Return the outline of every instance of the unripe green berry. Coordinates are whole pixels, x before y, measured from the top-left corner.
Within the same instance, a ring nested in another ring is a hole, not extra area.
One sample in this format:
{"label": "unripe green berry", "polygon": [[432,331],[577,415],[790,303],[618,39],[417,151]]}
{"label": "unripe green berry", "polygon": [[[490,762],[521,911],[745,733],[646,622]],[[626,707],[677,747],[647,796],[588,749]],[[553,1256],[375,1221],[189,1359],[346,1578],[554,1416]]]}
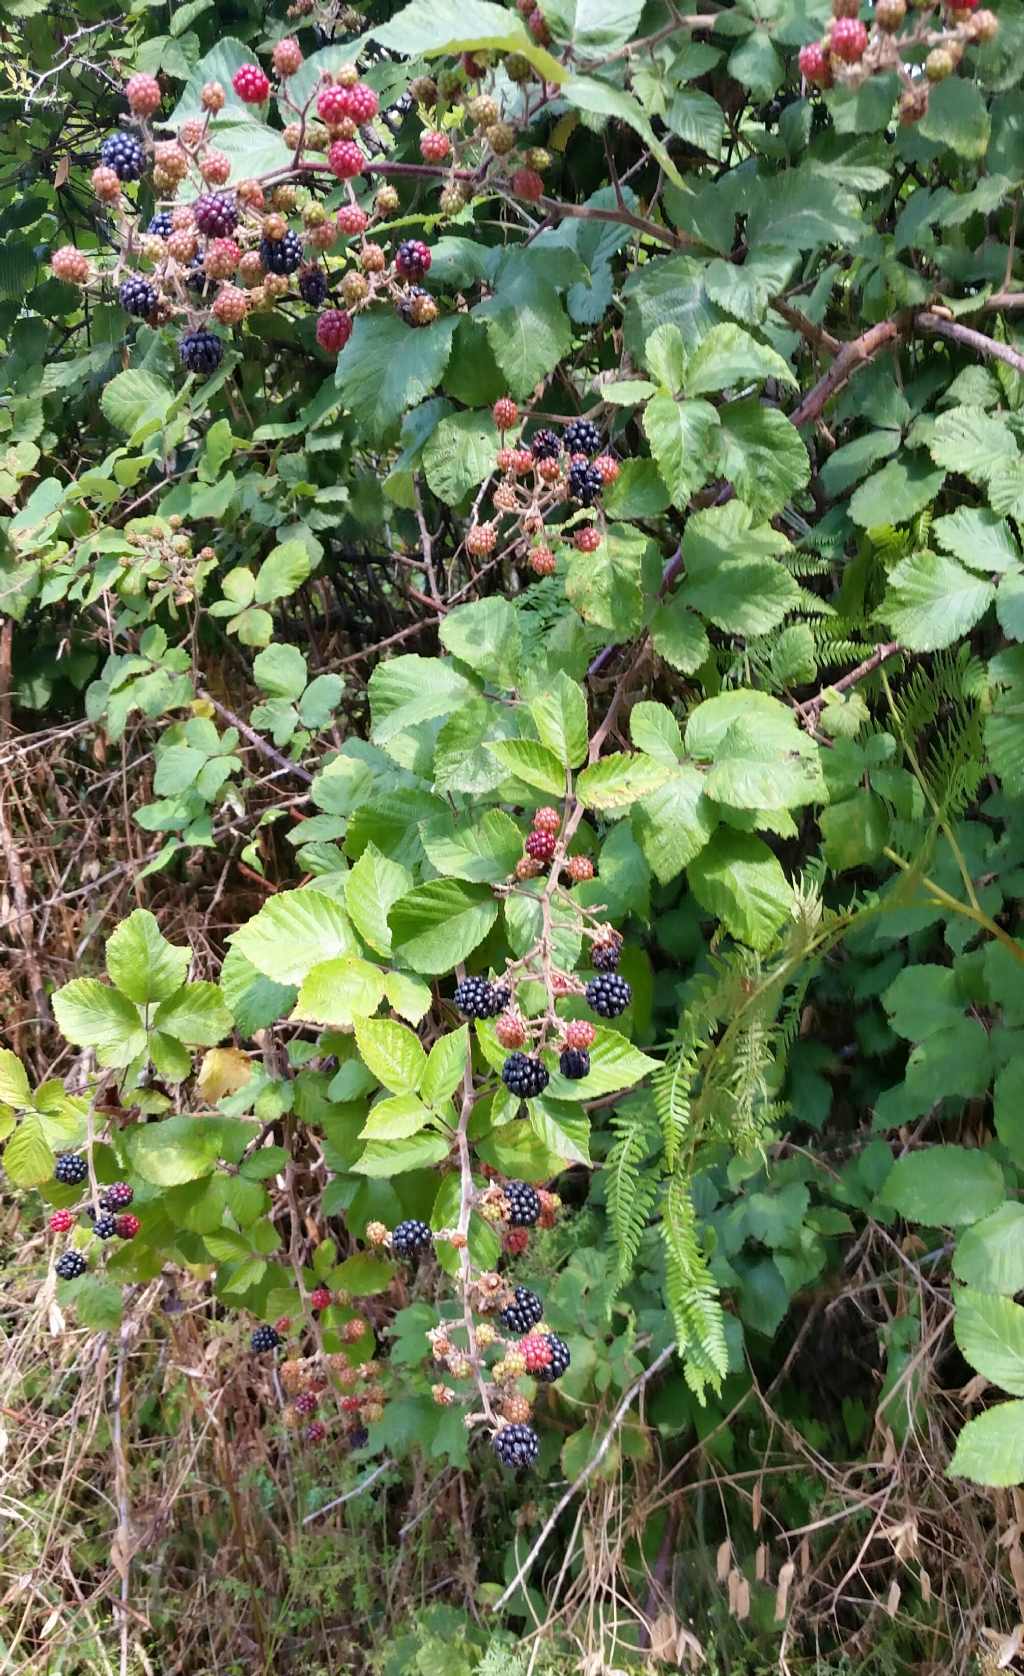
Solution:
{"label": "unripe green berry", "polygon": [[509,124],[502,122],[494,122],[484,130],[484,136],[492,151],[497,155],[505,155],[512,151],[516,143],[516,136],[515,131]]}
{"label": "unripe green berry", "polygon": [[439,197],[439,207],[444,214],[453,215],[458,213],[464,208],[467,201],[466,194],[462,186],[457,183],[453,183],[443,189]]}
{"label": "unripe green berry", "polygon": [[946,79],[954,72],[955,65],[953,56],[946,47],[936,47],[928,55],[925,61],[925,72],[929,82],[936,83]]}
{"label": "unripe green berry", "polygon": [[552,157],[549,151],[542,147],[531,147],[526,151],[524,161],[527,167],[543,173],[551,166]]}
{"label": "unripe green berry", "polygon": [[874,19],[879,28],[886,32],[892,33],[899,29],[906,15],[906,0],[876,0],[874,11]]}
{"label": "unripe green berry", "polygon": [[438,87],[433,78],[423,75],[414,78],[409,84],[408,93],[415,101],[428,107],[432,107],[436,104],[438,93]]}
{"label": "unripe green berry", "polygon": [[509,53],[504,61],[504,67],[509,80],[515,83],[522,83],[529,79],[533,72],[531,62],[521,54],[515,53]]}

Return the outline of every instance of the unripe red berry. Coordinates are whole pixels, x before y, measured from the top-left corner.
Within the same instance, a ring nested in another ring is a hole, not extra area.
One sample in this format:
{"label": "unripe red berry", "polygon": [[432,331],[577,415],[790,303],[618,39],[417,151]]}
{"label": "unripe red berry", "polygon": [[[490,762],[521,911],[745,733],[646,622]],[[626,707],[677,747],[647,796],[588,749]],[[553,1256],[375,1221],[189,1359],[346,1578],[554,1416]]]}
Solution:
{"label": "unripe red berry", "polygon": [[826,87],[831,83],[831,70],[826,53],[820,41],[803,46],[799,54],[799,69],[804,79],[814,85]]}
{"label": "unripe red berry", "polygon": [[546,45],[550,43],[550,34],[546,20],[543,13],[539,8],[535,8],[530,14],[527,21],[527,25],[530,33],[539,44]]}
{"label": "unripe red berry", "polygon": [[466,549],[472,556],[484,556],[492,552],[496,544],[497,532],[493,522],[479,525],[473,525],[466,534]]}
{"label": "unripe red berry", "polygon": [[554,854],[556,843],[556,838],[554,833],[544,830],[534,830],[527,836],[524,847],[528,856],[543,863],[549,862]]}
{"label": "unripe red berry", "polygon": [[592,553],[600,547],[602,538],[600,530],[594,525],[579,527],[574,533],[574,542],[577,549],[585,553]]}
{"label": "unripe red berry", "polygon": [[318,117],[330,127],[348,116],[345,88],[333,85],[327,85],[318,94],[316,102]]}
{"label": "unripe red berry", "polygon": [[216,238],[208,242],[204,260],[204,270],[211,277],[223,279],[230,278],[237,270],[242,254],[239,245],[231,238]]}
{"label": "unripe red berry", "polygon": [[358,235],[365,231],[369,219],[366,211],[356,204],[350,204],[340,207],[337,216],[337,225],[341,232],[349,236]]}
{"label": "unripe red berry", "polygon": [[351,316],[345,311],[333,309],[324,311],[318,318],[316,329],[316,335],[319,345],[329,353],[340,353],[350,338],[353,324]]}
{"label": "unripe red berry", "polygon": [[362,248],[358,257],[360,266],[365,273],[382,273],[387,265],[387,257],[383,248],[375,243],[367,243]]}
{"label": "unripe red berry", "polygon": [[231,161],[226,154],[218,150],[212,150],[200,160],[199,169],[203,179],[207,184],[218,185],[223,184],[228,181],[231,173]]}
{"label": "unripe red berry", "polygon": [[859,19],[843,17],[836,20],[833,26],[830,39],[830,48],[833,55],[849,63],[858,62],[863,55],[868,37],[866,26]]}
{"label": "unripe red berry", "polygon": [[497,427],[502,432],[509,430],[516,424],[518,417],[518,408],[516,402],[508,397],[501,397],[495,403],[491,412]]}
{"label": "unripe red berry", "polygon": [[[532,1410],[529,1399],[514,1392],[504,1399],[502,1405],[502,1413],[504,1418],[513,1424],[524,1424],[530,1420],[532,1414]],[[527,1230],[512,1230],[508,1237],[510,1240],[513,1234],[521,1234],[526,1237]]]}
{"label": "unripe red berry", "polygon": [[536,170],[525,168],[517,170],[513,173],[511,183],[513,195],[528,202],[536,202],[542,197],[544,190],[544,183],[542,178]]}
{"label": "unripe red berry", "polygon": [[467,52],[462,54],[461,61],[462,69],[469,80],[481,80],[485,74],[486,64],[472,53]]}
{"label": "unripe red berry", "polygon": [[976,12],[971,23],[971,30],[972,38],[984,42],[990,41],[998,34],[999,24],[997,17],[991,10],[981,9]]}
{"label": "unripe red berry", "polygon": [[515,450],[508,447],[504,447],[498,450],[496,457],[496,462],[498,469],[504,472],[508,472],[512,471],[515,454]]}
{"label": "unripe red berry", "polygon": [[526,880],[538,877],[543,870],[542,863],[531,856],[525,855],[516,862],[515,875],[519,880]]}
{"label": "unripe red berry", "polygon": [[574,855],[568,858],[566,865],[566,870],[572,880],[577,883],[592,879],[596,873],[592,860],[584,855]]}
{"label": "unripe red berry", "polygon": [[528,1335],[519,1341],[518,1350],[524,1359],[527,1371],[533,1373],[547,1368],[552,1362],[552,1348],[545,1335],[537,1333]]}
{"label": "unripe red berry", "polygon": [[196,253],[198,241],[193,231],[182,230],[172,232],[167,241],[167,251],[173,260],[183,265],[189,263]]}
{"label": "unripe red berry", "polygon": [[131,77],[125,86],[125,94],[131,111],[138,116],[145,117],[153,114],[159,107],[162,97],[160,87],[154,76],[139,72]]}
{"label": "unripe red berry", "polygon": [[65,245],[53,253],[50,264],[55,277],[68,283],[83,284],[87,282],[90,276],[90,265],[86,256],[72,245]]}
{"label": "unripe red berry", "polygon": [[221,289],[213,305],[212,311],[216,319],[227,326],[237,324],[245,318],[249,308],[249,298],[246,292],[234,284],[226,284]]}
{"label": "unripe red berry", "polygon": [[263,70],[257,64],[245,64],[238,69],[232,79],[232,86],[240,98],[247,103],[259,104],[266,100],[270,91],[270,82]]}
{"label": "unripe red berry", "polygon": [[346,101],[345,114],[359,125],[365,124],[373,119],[379,108],[379,101],[377,93],[365,83],[359,82],[352,87],[343,89]]}
{"label": "unripe red berry", "polygon": [[557,459],[545,458],[535,462],[537,473],[543,482],[551,484],[558,482],[562,474],[562,467]]}
{"label": "unripe red berry", "polygon": [[53,1212],[49,1220],[49,1230],[54,1233],[61,1234],[68,1232],[74,1227],[75,1217],[71,1210],[64,1209]]}
{"label": "unripe red berry", "polygon": [[537,577],[544,577],[553,574],[558,566],[554,552],[548,546],[540,546],[530,551],[528,562],[531,569]]}
{"label": "unripe red berry", "polygon": [[278,42],[273,49],[272,62],[277,75],[282,79],[295,74],[303,63],[303,54],[298,42],[293,37],[286,37]]}
{"label": "unripe red berry", "polygon": [[561,816],[556,807],[546,805],[536,809],[532,819],[532,825],[535,830],[556,834],[561,826]]}
{"label": "unripe red berry", "polygon": [[499,1016],[495,1023],[495,1032],[497,1039],[502,1047],[513,1050],[523,1046],[527,1038],[526,1026],[520,1015],[516,1012],[506,1011]]}
{"label": "unripe red berry", "polygon": [[132,1213],[125,1213],[116,1217],[115,1226],[117,1236],[123,1239],[132,1239],[138,1234],[142,1225],[139,1217]]}
{"label": "unripe red berry", "polygon": [[600,472],[604,485],[610,485],[616,481],[620,472],[619,462],[607,454],[596,457],[592,464]]}
{"label": "unripe red berry", "polygon": [[308,242],[318,249],[323,250],[329,249],[338,239],[338,228],[336,222],[331,219],[308,229]]}
{"label": "unripe red berry", "polygon": [[451,143],[447,133],[435,130],[425,130],[420,136],[419,145],[422,157],[429,163],[441,163],[448,157],[451,151]]}
{"label": "unripe red berry", "polygon": [[360,175],[365,167],[366,159],[359,146],[350,140],[339,140],[332,143],[327,155],[328,164],[332,171],[342,179],[353,179]]}
{"label": "unripe red berry", "polygon": [[93,170],[91,177],[91,183],[96,194],[103,202],[113,203],[119,199],[121,194],[121,183],[114,169],[101,165]]}
{"label": "unripe red berry", "polygon": [[303,1435],[306,1442],[314,1446],[323,1442],[327,1435],[327,1429],[322,1421],[314,1420],[306,1427]]}
{"label": "unripe red berry", "polygon": [[513,469],[517,475],[524,475],[533,469],[534,461],[532,452],[526,448],[516,449],[513,461]]}
{"label": "unripe red berry", "polygon": [[327,1308],[331,1301],[331,1292],[326,1286],[317,1286],[310,1295],[310,1303],[311,1309],[318,1312]]}
{"label": "unripe red berry", "polygon": [[588,1020],[571,1020],[566,1022],[563,1027],[563,1040],[567,1048],[586,1051],[596,1042],[596,1027]]}

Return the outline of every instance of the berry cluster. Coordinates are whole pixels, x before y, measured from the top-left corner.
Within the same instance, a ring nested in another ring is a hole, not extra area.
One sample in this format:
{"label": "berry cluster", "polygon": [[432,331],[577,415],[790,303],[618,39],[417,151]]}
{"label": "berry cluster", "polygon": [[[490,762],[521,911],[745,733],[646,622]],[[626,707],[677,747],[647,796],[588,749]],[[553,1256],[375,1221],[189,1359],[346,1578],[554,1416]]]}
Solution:
{"label": "berry cluster", "polygon": [[[116,1237],[125,1240],[134,1239],[143,1224],[135,1214],[121,1214],[134,1199],[134,1190],[128,1182],[114,1182],[100,1191],[97,1205],[86,1208],[92,1234],[102,1242]],[[88,1180],[89,1168],[87,1160],[81,1153],[63,1152],[56,1156],[53,1179],[55,1183],[65,1187],[79,1187]],[[73,1279],[86,1272],[89,1262],[82,1252],[72,1248],[64,1252],[55,1263],[55,1273],[61,1279]],[[55,1211],[49,1216],[48,1227],[51,1233],[61,1235],[72,1232],[77,1222],[76,1212],[66,1207]]]}
{"label": "berry cluster", "polygon": [[341,1435],[349,1448],[361,1448],[368,1440],[367,1426],[383,1416],[386,1391],[379,1381],[381,1374],[380,1364],[371,1360],[354,1367],[343,1352],[283,1360],[278,1370],[281,1386],[288,1399],[282,1418],[287,1429],[298,1433],[304,1442],[314,1445],[323,1442],[328,1435],[328,1428],[321,1416],[332,1400],[340,1425]]}
{"label": "berry cluster", "polygon": [[[803,46],[799,54],[799,69],[806,82],[823,89],[838,84],[856,89],[871,75],[896,71],[901,80],[900,117],[905,126],[921,119],[928,109],[929,86],[953,74],[968,46],[992,40],[998,30],[998,21],[993,12],[977,8],[980,0],[945,0],[945,26],[934,28],[929,11],[914,18],[910,28],[903,32],[909,0],[875,0],[870,27],[859,16],[860,0],[832,0],[832,16],[821,39]],[[921,48],[928,48],[924,61],[925,80],[915,79],[908,68],[907,53],[915,63]]]}
{"label": "berry cluster", "polygon": [[[521,98],[512,89],[531,79],[535,71],[522,54],[510,53],[501,61],[505,77],[489,76],[494,54],[480,53],[463,57],[461,71],[446,71],[437,77],[419,76],[410,83],[409,92],[422,125],[419,135],[419,151],[425,163],[438,169],[439,207],[445,215],[457,215],[467,202],[466,179],[480,173],[510,195],[528,202],[538,202],[544,191],[543,175],[552,165],[552,156],[545,148],[524,143]],[[530,7],[528,24],[538,40],[547,40],[547,25],[539,8]]]}
{"label": "berry cluster", "polygon": [[[620,469],[617,459],[602,450],[602,436],[593,422],[583,417],[568,422],[561,436],[549,428],[541,428],[526,441],[512,435],[520,419],[516,402],[504,396],[495,403],[491,413],[503,440],[496,459],[501,476],[492,493],[494,519],[471,526],[466,537],[466,550],[473,556],[489,556],[497,547],[500,519],[507,516],[515,521],[510,543],[503,553],[518,558],[538,577],[554,574],[558,557],[549,542],[548,517],[574,502],[582,511],[598,507],[604,490],[617,480]],[[595,552],[603,538],[601,523],[580,522],[576,511],[563,527],[578,552]]]}
{"label": "berry cluster", "polygon": [[[356,138],[378,116],[378,98],[352,64],[323,75],[304,104],[294,102],[288,82],[304,62],[296,39],[278,41],[272,55],[278,104],[294,116],[282,136],[293,149],[296,185],[286,179],[272,187],[255,178],[234,179],[231,158],[214,144],[216,119],[230,97],[220,82],[207,82],[200,92],[202,114],[182,121],[173,137],[161,138],[151,125],[161,102],[159,85],[151,75],[133,76],[124,88],[136,132],[125,127],[105,138],[92,179],[93,190],[110,211],[117,236],[115,254],[98,276],[89,258],[70,244],[53,251],[52,272],[62,281],[84,287],[111,278],[124,312],[155,326],[174,321],[180,326],[178,349],[183,370],[208,378],[222,363],[226,342],[219,329],[239,327],[251,314],[297,296],[319,313],[314,334],[320,349],[337,356],[351,337],[354,315],[375,303],[388,303],[412,327],[429,326],[438,316],[437,300],[419,283],[431,268],[431,249],[418,239],[402,241],[392,255],[365,235],[400,207],[396,189],[382,185],[370,212],[357,203],[351,183],[363,175],[368,161]],[[347,185],[348,200],[332,215],[308,185],[306,154],[325,153],[329,169]],[[232,79],[232,93],[245,104],[262,105],[271,92],[271,79],[257,64],[243,64]],[[141,224],[122,188],[149,176],[159,203],[154,214]],[[361,240],[345,250],[345,271],[327,272],[323,257],[342,239]],[[336,284],[344,306],[324,306]],[[190,187],[191,203],[182,200],[184,186]]]}

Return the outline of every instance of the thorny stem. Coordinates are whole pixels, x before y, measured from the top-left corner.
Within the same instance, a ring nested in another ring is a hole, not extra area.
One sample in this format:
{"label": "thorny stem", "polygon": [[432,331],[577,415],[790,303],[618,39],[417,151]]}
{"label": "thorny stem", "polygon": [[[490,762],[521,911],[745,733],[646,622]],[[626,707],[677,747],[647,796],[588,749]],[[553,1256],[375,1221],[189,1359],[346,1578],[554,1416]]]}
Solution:
{"label": "thorny stem", "polygon": [[[999,941],[1018,962],[1024,964],[1024,947],[1018,943],[993,919],[980,908],[976,908],[959,900],[946,891],[927,875],[917,874],[922,887],[933,900],[975,923]],[[881,853],[907,876],[916,874],[916,868],[887,845]]]}
{"label": "thorny stem", "polygon": [[475,1104],[471,1055],[468,1051],[463,1081],[463,1095],[456,1134],[460,1169],[460,1198],[457,1231],[464,1241],[459,1250],[460,1275],[464,1322],[467,1339],[468,1354],[484,1416],[491,1425],[496,1424],[489,1391],[483,1376],[470,1297],[471,1263],[468,1241],[472,1207],[475,1194],[468,1137],[468,1127]]}

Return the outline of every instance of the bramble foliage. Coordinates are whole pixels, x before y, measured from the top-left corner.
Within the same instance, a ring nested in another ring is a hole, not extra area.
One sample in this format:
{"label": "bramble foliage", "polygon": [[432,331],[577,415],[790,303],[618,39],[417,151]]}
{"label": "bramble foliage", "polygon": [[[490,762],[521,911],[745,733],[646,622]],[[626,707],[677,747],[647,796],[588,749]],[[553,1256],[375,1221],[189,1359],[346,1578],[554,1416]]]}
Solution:
{"label": "bramble foliage", "polygon": [[[934,1420],[950,1475],[989,1487],[1024,1482],[1023,1015],[1024,661],[1024,356],[1017,347],[1022,11],[888,1],[719,6],[684,18],[669,0],[464,0],[195,4],[118,18],[17,0],[0,8],[19,49],[5,67],[13,165],[0,187],[1,746],[13,790],[0,804],[16,975],[0,1075],[3,1177],[26,1227],[58,1234],[44,1284],[57,1321],[116,1334],[158,1276],[198,1277],[292,1444],[345,1444],[369,1467],[406,1461],[588,1481],[649,1457],[652,1431],[629,1411],[649,1399],[663,1436],[726,1424],[776,1347],[783,1380],[797,1315],[865,1240],[883,1240],[919,1278],[918,1297],[882,1282],[871,1422],[891,1445],[932,1424],[923,1360],[948,1323],[925,1333],[920,1297],[944,1289],[969,1386],[966,1424]],[[110,854],[76,854],[77,816],[112,763],[120,797]],[[90,917],[74,954],[40,947],[32,915],[75,899]],[[510,1546],[486,1603],[525,1618],[533,1554]],[[55,744],[69,729],[84,748],[23,784],[35,731]],[[465,1632],[469,1656],[518,1670],[516,1649]],[[32,839],[37,799],[58,871]]]}

